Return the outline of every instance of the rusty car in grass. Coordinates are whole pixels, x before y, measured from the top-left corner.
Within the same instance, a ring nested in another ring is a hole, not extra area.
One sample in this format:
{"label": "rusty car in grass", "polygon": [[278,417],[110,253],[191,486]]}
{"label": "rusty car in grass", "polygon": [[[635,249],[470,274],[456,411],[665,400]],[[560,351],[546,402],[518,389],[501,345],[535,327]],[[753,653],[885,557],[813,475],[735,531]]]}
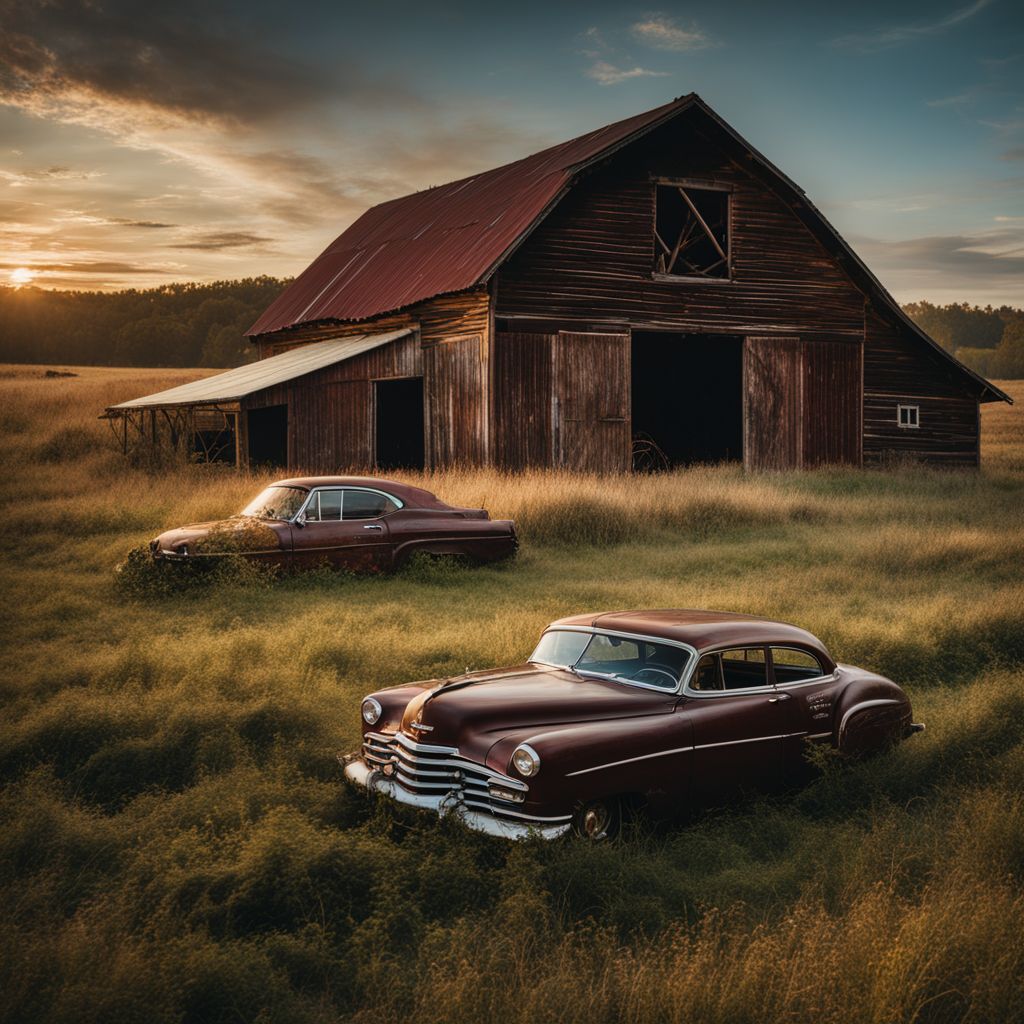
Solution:
{"label": "rusty car in grass", "polygon": [[362,750],[341,759],[347,780],[416,807],[458,815],[472,828],[512,839],[534,834],[552,838],[573,831],[589,840],[613,835],[625,811],[643,807],[660,815],[670,815],[742,790],[792,778],[806,768],[807,743],[824,744],[850,755],[869,754],[924,728],[912,720],[911,701],[897,684],[877,674],[836,662],[819,639],[797,626],[738,614],[688,610],[654,610],[581,615],[553,622],[544,632],[527,664],[378,690],[362,700]]}
{"label": "rusty car in grass", "polygon": [[314,568],[325,564],[352,571],[383,572],[398,568],[417,552],[436,556],[454,556],[481,563],[502,560],[515,554],[518,541],[512,520],[491,520],[487,510],[450,506],[425,489],[390,480],[341,476],[292,478],[273,483],[256,496],[239,515],[221,521],[201,523],[169,530],[150,542],[150,553],[157,562],[211,563],[227,555],[240,555],[254,562],[286,570]]}

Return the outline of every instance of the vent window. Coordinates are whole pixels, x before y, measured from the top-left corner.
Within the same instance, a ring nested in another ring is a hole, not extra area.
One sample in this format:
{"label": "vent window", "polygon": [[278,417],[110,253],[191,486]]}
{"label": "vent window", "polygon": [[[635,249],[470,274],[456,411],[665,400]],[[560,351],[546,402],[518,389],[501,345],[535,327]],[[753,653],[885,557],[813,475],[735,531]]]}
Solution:
{"label": "vent window", "polygon": [[656,185],[655,248],[655,273],[659,275],[716,279],[728,279],[730,275],[729,244],[729,195],[727,191],[660,183]]}
{"label": "vent window", "polygon": [[900,428],[909,429],[914,429],[919,428],[919,406],[899,404],[897,408],[898,410],[898,424]]}

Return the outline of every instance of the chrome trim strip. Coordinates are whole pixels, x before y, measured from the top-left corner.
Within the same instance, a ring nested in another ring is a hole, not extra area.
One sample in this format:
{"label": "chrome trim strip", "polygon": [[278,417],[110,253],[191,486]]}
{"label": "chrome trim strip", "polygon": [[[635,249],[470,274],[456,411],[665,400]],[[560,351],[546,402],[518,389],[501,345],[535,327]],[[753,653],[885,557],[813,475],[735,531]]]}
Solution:
{"label": "chrome trim strip", "polygon": [[[493,813],[486,813],[456,802],[449,793],[443,796],[411,793],[377,771],[370,769],[361,759],[354,759],[345,764],[344,775],[348,780],[369,790],[383,793],[404,804],[434,811],[443,816],[450,814],[462,820],[467,827],[496,837],[514,840],[526,839],[536,836],[551,839],[564,835],[571,827],[570,821],[564,818],[551,820],[543,819],[534,823],[529,820],[504,820]],[[502,810],[501,814],[512,814],[516,813]]]}
{"label": "chrome trim strip", "polygon": [[607,768],[678,753],[714,748],[724,746],[766,741],[795,737],[818,738],[831,735],[832,732],[809,735],[803,732],[792,733],[758,737],[681,747],[608,763],[569,773],[565,777],[572,777]]}
{"label": "chrome trim strip", "polygon": [[813,734],[807,734],[804,738],[811,740],[820,739],[833,736],[831,729],[830,731]]}
{"label": "chrome trim strip", "polygon": [[847,722],[852,715],[858,711],[871,707],[887,705],[897,705],[901,703],[898,699],[873,699],[856,704],[845,712],[840,722],[838,733],[838,738],[842,738]]}
{"label": "chrome trim strip", "polygon": [[686,746],[669,750],[638,756],[604,764],[568,773],[566,777],[572,777],[608,768],[615,767],[630,763],[685,752],[693,751],[696,748],[692,746]]}
{"label": "chrome trim strip", "polygon": [[419,743],[408,738],[401,733],[388,734],[368,732],[364,734],[364,738],[371,738],[389,745],[394,740],[414,752],[421,751],[429,753],[459,754],[458,748],[454,747]]}
{"label": "chrome trim strip", "polygon": [[781,734],[769,736],[756,737],[729,741],[724,741],[713,743],[696,745],[693,749],[708,749],[730,745],[745,744],[755,742],[761,742],[786,738],[793,736],[802,736],[806,734],[797,732],[798,733]]}
{"label": "chrome trim strip", "polygon": [[[456,747],[419,743],[410,739],[401,733],[389,734],[366,732],[364,736],[364,746],[377,755],[392,754],[391,744],[396,741],[403,749],[401,755],[413,768],[418,763],[435,767],[446,766],[459,770],[475,772],[483,776],[488,780],[497,780],[510,788],[528,791],[530,787],[525,782],[501,773],[484,765],[464,757]],[[422,754],[454,755],[454,757],[418,757]],[[371,743],[378,743],[380,747],[375,747]]]}

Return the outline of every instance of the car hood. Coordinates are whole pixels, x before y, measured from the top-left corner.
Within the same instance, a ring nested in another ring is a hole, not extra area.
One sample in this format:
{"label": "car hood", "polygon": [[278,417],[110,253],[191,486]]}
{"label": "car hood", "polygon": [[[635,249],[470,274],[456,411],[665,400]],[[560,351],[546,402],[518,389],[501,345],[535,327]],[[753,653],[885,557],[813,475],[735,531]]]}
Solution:
{"label": "car hood", "polygon": [[212,545],[234,551],[261,548],[282,547],[282,534],[287,528],[286,524],[240,516],[222,520],[192,524],[164,531],[155,540],[156,547],[161,550],[174,551],[187,544],[190,550],[204,547],[203,542],[215,537],[225,543]]}
{"label": "car hood", "polygon": [[421,693],[409,703],[402,718],[401,731],[415,742],[458,747],[464,756],[482,760],[488,749],[500,738],[511,733],[531,734],[544,728],[670,712],[677,701],[676,695],[595,678],[580,677],[567,670],[525,665],[456,677]]}

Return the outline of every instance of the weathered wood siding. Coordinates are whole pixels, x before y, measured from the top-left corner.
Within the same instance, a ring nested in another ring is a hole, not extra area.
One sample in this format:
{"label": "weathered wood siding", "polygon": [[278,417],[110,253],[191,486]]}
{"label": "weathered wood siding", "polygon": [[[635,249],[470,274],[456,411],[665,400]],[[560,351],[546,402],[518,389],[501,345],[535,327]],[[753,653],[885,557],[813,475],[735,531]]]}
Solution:
{"label": "weathered wood siding", "polygon": [[288,406],[288,466],[295,471],[330,473],[348,469],[364,469],[373,467],[375,446],[374,395],[373,380],[423,376],[423,357],[419,336],[413,334],[350,359],[281,385],[266,389],[244,400],[243,410],[284,404]]}
{"label": "weathered wood siding", "polygon": [[[799,219],[761,182],[679,119],[620,152],[574,187],[498,273],[496,317],[554,321],[564,329],[640,327],[698,333],[863,335],[863,296]],[[731,188],[731,281],[653,280],[655,177],[699,180]],[[515,330],[530,330],[526,322],[518,322]]]}
{"label": "weathered wood siding", "polygon": [[427,439],[428,464],[435,469],[460,464],[480,465],[486,463],[488,456],[488,408],[487,361],[483,337],[479,334],[424,346],[423,352],[426,414],[428,426]]}
{"label": "weathered wood siding", "polygon": [[555,335],[535,333],[499,333],[495,335],[492,361],[494,458],[498,465],[513,469],[553,465],[553,434],[552,413],[553,387],[552,366]]}
{"label": "weathered wood siding", "polygon": [[594,472],[626,472],[631,466],[630,378],[630,338],[628,334],[610,335],[560,333],[555,340],[554,376],[554,412],[553,419],[555,466],[566,469]]}
{"label": "weathered wood siding", "polygon": [[325,324],[285,331],[258,340],[261,358],[318,341],[404,327],[418,327],[420,332],[276,388],[268,389],[246,400],[247,409],[287,403],[289,410],[289,467],[295,471],[325,472],[374,469],[376,440],[375,435],[374,380],[424,376],[426,462],[429,468],[464,462],[483,464],[489,459],[487,411],[490,319],[489,295],[484,289],[448,296],[441,296],[403,312],[353,324]]}
{"label": "weathered wood siding", "polygon": [[862,460],[861,445],[862,389],[862,345],[858,342],[836,339],[803,342],[803,399],[802,424],[803,434],[801,467],[805,468],[833,464],[861,465]]}
{"label": "weathered wood siding", "polygon": [[[867,314],[864,353],[864,459],[867,464],[878,464],[894,458],[911,458],[934,464],[953,466],[976,466],[979,462],[978,400],[957,380],[952,368],[921,341],[910,336],[906,329],[897,327],[873,312]],[[899,428],[896,409],[899,404],[919,405],[920,409],[920,428]]]}
{"label": "weathered wood siding", "polygon": [[797,338],[747,337],[744,347],[744,464],[747,469],[764,470],[790,469],[801,465],[803,450],[801,341]]}
{"label": "weathered wood siding", "polygon": [[845,340],[820,341],[771,337],[747,337],[744,348],[744,463],[747,469],[778,470],[836,464],[860,465],[861,375],[861,345]]}

